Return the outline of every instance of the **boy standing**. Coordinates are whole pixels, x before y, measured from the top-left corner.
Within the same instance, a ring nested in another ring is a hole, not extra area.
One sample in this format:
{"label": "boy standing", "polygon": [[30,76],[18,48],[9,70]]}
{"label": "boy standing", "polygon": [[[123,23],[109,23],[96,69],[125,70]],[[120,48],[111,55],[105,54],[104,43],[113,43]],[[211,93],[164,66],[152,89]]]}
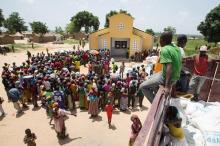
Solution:
{"label": "boy standing", "polygon": [[28,145],[26,146],[36,146],[35,140],[37,139],[35,134],[30,132],[32,131],[30,129],[26,129],[25,132],[26,136],[25,134],[24,141],[24,143]]}

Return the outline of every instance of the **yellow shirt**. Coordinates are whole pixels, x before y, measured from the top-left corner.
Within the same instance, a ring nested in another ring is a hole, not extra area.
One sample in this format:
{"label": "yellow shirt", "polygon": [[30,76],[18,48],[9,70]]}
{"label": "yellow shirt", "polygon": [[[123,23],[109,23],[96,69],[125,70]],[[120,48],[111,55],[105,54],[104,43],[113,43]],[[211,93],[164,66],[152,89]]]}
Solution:
{"label": "yellow shirt", "polygon": [[75,67],[78,71],[80,68],[80,61],[75,61]]}
{"label": "yellow shirt", "polygon": [[158,60],[154,67],[154,72],[157,73],[163,70],[162,69],[163,66],[160,62],[159,64],[159,58]]}
{"label": "yellow shirt", "polygon": [[180,140],[184,138],[184,133],[183,128],[180,127],[180,128],[175,127],[172,123],[168,123],[168,127],[170,131],[170,134],[174,137]]}
{"label": "yellow shirt", "polygon": [[92,84],[88,84],[87,86],[87,90],[90,91],[92,90]]}

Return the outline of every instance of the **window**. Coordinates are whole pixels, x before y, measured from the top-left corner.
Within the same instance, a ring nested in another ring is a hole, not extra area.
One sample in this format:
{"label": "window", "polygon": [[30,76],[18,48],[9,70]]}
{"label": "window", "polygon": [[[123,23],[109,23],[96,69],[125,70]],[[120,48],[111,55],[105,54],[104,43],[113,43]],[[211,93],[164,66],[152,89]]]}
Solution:
{"label": "window", "polygon": [[103,46],[105,50],[107,47],[107,40],[105,39],[103,39]]}
{"label": "window", "polygon": [[119,31],[120,30],[124,29],[124,24],[121,22],[120,22],[117,27],[118,27]]}
{"label": "window", "polygon": [[133,49],[137,50],[138,48],[137,40],[135,39],[133,43]]}

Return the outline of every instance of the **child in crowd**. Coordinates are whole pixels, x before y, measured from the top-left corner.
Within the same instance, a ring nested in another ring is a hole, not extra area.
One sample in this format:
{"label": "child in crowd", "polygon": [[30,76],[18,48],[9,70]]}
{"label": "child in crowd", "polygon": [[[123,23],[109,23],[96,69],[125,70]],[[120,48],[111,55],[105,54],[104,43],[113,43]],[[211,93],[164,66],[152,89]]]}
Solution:
{"label": "child in crowd", "polygon": [[110,128],[111,125],[112,115],[113,111],[113,107],[110,100],[108,100],[108,102],[106,106],[105,105],[105,110],[107,114],[108,122]]}

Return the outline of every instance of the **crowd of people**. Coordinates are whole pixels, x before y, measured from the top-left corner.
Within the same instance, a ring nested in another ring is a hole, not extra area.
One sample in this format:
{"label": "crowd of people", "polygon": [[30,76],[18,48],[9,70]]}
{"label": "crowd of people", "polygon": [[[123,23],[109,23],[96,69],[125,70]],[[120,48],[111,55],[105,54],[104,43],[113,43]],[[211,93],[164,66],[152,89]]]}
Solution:
{"label": "crowd of people", "polygon": [[[138,102],[141,108],[144,96],[141,90],[138,91],[138,88],[141,83],[147,76],[144,67],[133,68],[132,72],[128,73],[125,73],[125,66],[124,61],[119,67],[114,61],[111,63],[108,50],[103,50],[98,53],[86,51],[79,50],[75,51],[67,51],[69,52],[61,51],[53,54],[48,52],[46,53],[39,53],[36,55],[32,55],[28,50],[27,55],[27,60],[18,66],[15,62],[11,65],[5,63],[3,67],[2,75],[2,82],[8,97],[8,100],[12,102],[19,115],[23,113],[23,108],[27,108],[29,103],[33,104],[34,108],[38,108],[39,104],[46,109],[46,113],[50,119],[50,124],[54,119],[55,129],[59,138],[65,137],[65,126],[63,118],[63,115],[67,113],[75,115],[75,110],[78,105],[81,110],[88,110],[88,112],[92,118],[97,116],[101,110],[106,110],[108,118],[109,126],[111,125],[111,116],[114,109],[118,109],[125,112],[131,108],[131,109],[135,108],[135,101]],[[86,74],[80,73],[80,65],[88,66],[88,73]],[[120,74],[116,75],[117,70]]]}
{"label": "crowd of people", "polygon": [[[160,38],[160,43],[161,47],[159,59],[154,66],[155,75],[151,69],[151,74],[147,73],[144,65],[134,68],[129,72],[125,72],[125,63],[123,62],[119,65],[110,59],[110,54],[109,50],[105,49],[93,52],[80,50],[68,51],[62,51],[53,53],[49,53],[47,48],[47,53],[40,53],[33,55],[28,51],[27,53],[28,59],[19,66],[15,62],[11,65],[4,63],[2,74],[2,82],[8,97],[8,100],[12,102],[18,114],[23,114],[23,109],[28,107],[28,103],[32,103],[34,108],[38,108],[40,103],[46,110],[47,117],[50,117],[50,125],[53,119],[58,138],[65,138],[67,134],[64,120],[65,114],[70,114],[76,116],[75,110],[78,106],[82,110],[87,110],[91,118],[97,117],[101,109],[107,112],[109,126],[111,127],[112,111],[117,108],[123,112],[135,108],[137,102],[141,109],[144,96],[152,103],[160,84],[165,87],[165,93],[169,94],[173,86],[188,86],[189,80],[183,85],[187,80],[180,81],[183,70],[182,65],[182,61],[185,56],[183,48],[185,47],[187,40],[185,35],[179,36],[177,46],[172,43],[172,34],[168,32],[163,32]],[[204,81],[201,80],[199,75],[204,75],[207,70],[207,65],[208,59],[205,53],[208,49],[203,46],[200,50],[200,55],[195,58],[195,75],[189,84],[195,86],[195,80],[199,80],[199,84],[194,89],[194,96],[198,97],[199,91]],[[131,120],[134,122],[132,126],[133,136],[130,140],[130,144],[133,144],[141,128],[141,122],[137,116],[132,116]],[[81,64],[88,68],[88,74],[80,73],[80,68]],[[4,100],[0,97],[0,110],[4,115],[4,111],[1,105]],[[156,69],[158,64],[161,66],[159,70]]]}

